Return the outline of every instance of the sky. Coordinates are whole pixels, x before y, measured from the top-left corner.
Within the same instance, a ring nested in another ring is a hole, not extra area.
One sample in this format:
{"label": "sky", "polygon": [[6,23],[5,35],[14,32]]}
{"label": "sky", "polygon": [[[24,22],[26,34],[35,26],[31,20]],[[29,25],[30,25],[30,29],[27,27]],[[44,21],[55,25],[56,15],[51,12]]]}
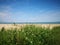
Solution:
{"label": "sky", "polygon": [[60,0],[0,0],[0,22],[60,22]]}

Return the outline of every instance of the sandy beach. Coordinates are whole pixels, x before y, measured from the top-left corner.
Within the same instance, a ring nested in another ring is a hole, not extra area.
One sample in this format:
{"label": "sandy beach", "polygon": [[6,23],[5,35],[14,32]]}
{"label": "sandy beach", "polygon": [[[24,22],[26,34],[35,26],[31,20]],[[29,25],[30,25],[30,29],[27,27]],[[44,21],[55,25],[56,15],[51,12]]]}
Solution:
{"label": "sandy beach", "polygon": [[12,24],[0,24],[0,30],[3,26],[5,29],[9,29],[13,28],[11,29],[17,28],[18,28],[18,29],[27,25],[34,25],[39,27],[43,27],[48,28],[49,27],[51,29],[56,26],[60,26],[60,24],[14,24],[16,25]]}

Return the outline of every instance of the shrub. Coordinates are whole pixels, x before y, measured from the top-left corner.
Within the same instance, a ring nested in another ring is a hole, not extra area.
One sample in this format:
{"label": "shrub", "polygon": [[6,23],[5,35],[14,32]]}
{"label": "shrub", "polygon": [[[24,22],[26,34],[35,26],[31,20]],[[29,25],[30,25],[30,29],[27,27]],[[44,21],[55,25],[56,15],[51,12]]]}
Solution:
{"label": "shrub", "polygon": [[31,26],[26,26],[22,28],[19,30],[15,28],[13,31],[12,29],[5,31],[5,29],[4,28],[0,29],[4,31],[0,31],[0,45],[59,45],[60,41],[60,35],[59,30],[60,32],[60,27],[55,27],[52,29],[51,30],[48,28],[37,27],[33,25],[29,25]]}

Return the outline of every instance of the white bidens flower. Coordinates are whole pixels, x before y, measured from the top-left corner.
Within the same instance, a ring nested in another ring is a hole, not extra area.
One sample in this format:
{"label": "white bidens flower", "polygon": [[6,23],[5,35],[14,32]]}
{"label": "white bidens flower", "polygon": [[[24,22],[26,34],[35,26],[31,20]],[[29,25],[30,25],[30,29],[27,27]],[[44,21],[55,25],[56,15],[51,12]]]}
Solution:
{"label": "white bidens flower", "polygon": [[28,37],[24,38],[27,40],[28,40]]}

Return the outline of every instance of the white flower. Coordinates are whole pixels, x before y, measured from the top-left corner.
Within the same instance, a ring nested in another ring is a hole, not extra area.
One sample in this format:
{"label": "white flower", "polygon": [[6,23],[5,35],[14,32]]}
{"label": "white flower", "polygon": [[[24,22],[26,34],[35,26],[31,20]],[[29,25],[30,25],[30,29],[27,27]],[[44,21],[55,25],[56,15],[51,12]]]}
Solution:
{"label": "white flower", "polygon": [[32,35],[34,35],[33,33]]}
{"label": "white flower", "polygon": [[32,43],[32,41],[29,42]]}
{"label": "white flower", "polygon": [[28,38],[29,37],[24,38],[27,40]]}

